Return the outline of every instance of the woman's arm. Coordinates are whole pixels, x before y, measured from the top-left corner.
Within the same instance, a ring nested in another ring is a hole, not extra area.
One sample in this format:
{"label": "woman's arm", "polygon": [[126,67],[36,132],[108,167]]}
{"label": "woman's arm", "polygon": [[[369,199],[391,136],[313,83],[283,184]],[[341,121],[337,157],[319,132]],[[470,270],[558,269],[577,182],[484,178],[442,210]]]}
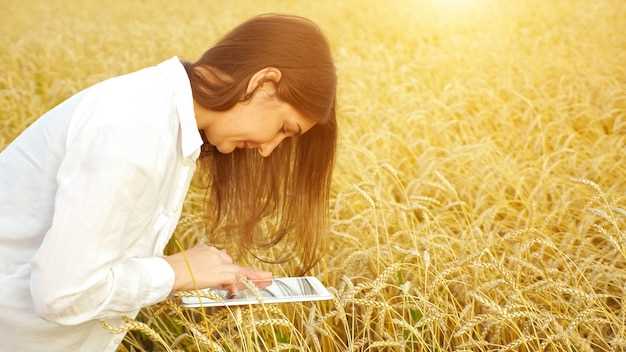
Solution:
{"label": "woman's arm", "polygon": [[74,122],[82,126],[78,132],[73,130],[57,175],[58,186],[52,223],[31,263],[31,290],[35,311],[43,318],[65,325],[79,324],[88,320],[120,315],[163,300],[172,290],[175,279],[174,271],[163,257],[154,256],[128,257],[126,251],[138,242],[153,234],[149,231],[161,178],[157,171],[159,147],[162,137],[153,129],[136,129],[101,119]]}

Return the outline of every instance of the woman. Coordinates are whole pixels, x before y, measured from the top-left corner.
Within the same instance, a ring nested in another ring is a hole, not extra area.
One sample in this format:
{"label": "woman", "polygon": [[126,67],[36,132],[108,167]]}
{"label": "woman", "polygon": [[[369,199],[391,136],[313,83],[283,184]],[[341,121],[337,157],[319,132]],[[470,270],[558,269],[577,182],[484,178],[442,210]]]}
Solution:
{"label": "woman", "polygon": [[192,175],[198,170],[209,180],[211,198],[206,202],[208,218],[213,218],[212,237],[220,224],[230,237],[237,236],[240,251],[259,246],[254,240],[261,220],[272,215],[280,220],[275,236],[261,246],[272,246],[293,229],[295,247],[302,255],[300,275],[304,274],[320,259],[316,250],[327,223],[328,198],[336,145],[336,74],[328,43],[317,25],[302,17],[266,13],[250,19],[228,33],[193,63],[174,57],[147,68],[99,82],[75,94],[40,117],[0,153],[0,342],[3,350],[28,351],[114,351],[125,334],[114,335],[100,325],[101,318],[117,324],[123,314],[134,317],[142,307],[158,303],[177,290],[209,287],[236,290],[242,275],[265,287],[272,273],[236,265],[227,253],[205,244],[165,257],[162,251],[175,230]]}

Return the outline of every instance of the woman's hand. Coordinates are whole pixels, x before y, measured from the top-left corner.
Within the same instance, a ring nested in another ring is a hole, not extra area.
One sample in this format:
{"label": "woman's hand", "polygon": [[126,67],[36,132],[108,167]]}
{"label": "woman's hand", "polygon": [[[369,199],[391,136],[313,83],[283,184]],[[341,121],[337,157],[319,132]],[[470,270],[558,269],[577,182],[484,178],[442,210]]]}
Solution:
{"label": "woman's hand", "polygon": [[[232,294],[236,293],[238,289],[242,289],[246,287],[238,281],[240,277],[244,276],[251,280],[258,288],[263,288],[271,284],[272,276],[272,272],[260,271],[248,267],[244,267],[234,264],[232,258],[224,251],[203,243],[189,249],[163,258],[171,265],[175,273],[175,283],[172,291],[208,288],[227,289]],[[189,268],[185,262],[186,260],[190,268]]]}

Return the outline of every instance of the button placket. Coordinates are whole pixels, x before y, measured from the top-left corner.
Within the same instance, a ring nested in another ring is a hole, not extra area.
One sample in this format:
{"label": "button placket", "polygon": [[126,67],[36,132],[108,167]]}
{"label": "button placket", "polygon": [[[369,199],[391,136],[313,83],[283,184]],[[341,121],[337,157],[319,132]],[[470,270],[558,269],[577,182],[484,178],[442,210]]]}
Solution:
{"label": "button placket", "polygon": [[158,255],[162,254],[164,249],[172,235],[175,229],[181,214],[183,204],[188,186],[191,180],[192,172],[194,169],[194,165],[188,166],[189,164],[185,162],[182,163],[186,165],[182,167],[172,196],[168,199],[169,203],[165,207],[164,211],[162,211],[157,220],[158,231],[159,231],[157,240],[155,244],[154,253]]}
{"label": "button placket", "polygon": [[189,167],[183,167],[182,171],[176,186],[173,199],[174,204],[170,212],[172,216],[178,216],[182,209],[182,204],[184,200],[186,191],[188,187],[187,186],[189,179]]}
{"label": "button placket", "polygon": [[155,221],[154,228],[156,238],[153,244],[153,254],[157,255],[161,255],[166,244],[169,238],[169,224],[171,220],[163,206],[159,207],[157,220]]}

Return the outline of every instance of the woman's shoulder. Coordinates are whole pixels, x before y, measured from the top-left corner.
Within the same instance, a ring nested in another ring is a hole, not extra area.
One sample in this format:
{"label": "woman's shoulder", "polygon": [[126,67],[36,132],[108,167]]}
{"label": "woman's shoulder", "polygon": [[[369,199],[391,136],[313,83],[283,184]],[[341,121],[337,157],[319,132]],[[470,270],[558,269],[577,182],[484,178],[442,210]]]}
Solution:
{"label": "woman's shoulder", "polygon": [[138,139],[148,137],[151,133],[166,136],[175,128],[175,122],[172,118],[172,112],[175,107],[171,90],[163,84],[156,69],[152,66],[140,70],[109,78],[92,85],[77,94],[82,95],[82,99],[74,112],[70,128],[70,134],[79,132],[85,129],[100,130],[115,130],[122,134],[127,131]]}
{"label": "woman's shoulder", "polygon": [[175,148],[176,138],[176,120],[172,114],[174,107],[170,90],[161,83],[157,70],[149,67],[143,69],[104,80],[87,88],[82,94],[82,99],[74,111],[68,130],[67,145],[83,146],[92,145],[98,141],[107,152],[129,159],[140,160],[150,160],[169,153],[163,153],[169,148]]}

